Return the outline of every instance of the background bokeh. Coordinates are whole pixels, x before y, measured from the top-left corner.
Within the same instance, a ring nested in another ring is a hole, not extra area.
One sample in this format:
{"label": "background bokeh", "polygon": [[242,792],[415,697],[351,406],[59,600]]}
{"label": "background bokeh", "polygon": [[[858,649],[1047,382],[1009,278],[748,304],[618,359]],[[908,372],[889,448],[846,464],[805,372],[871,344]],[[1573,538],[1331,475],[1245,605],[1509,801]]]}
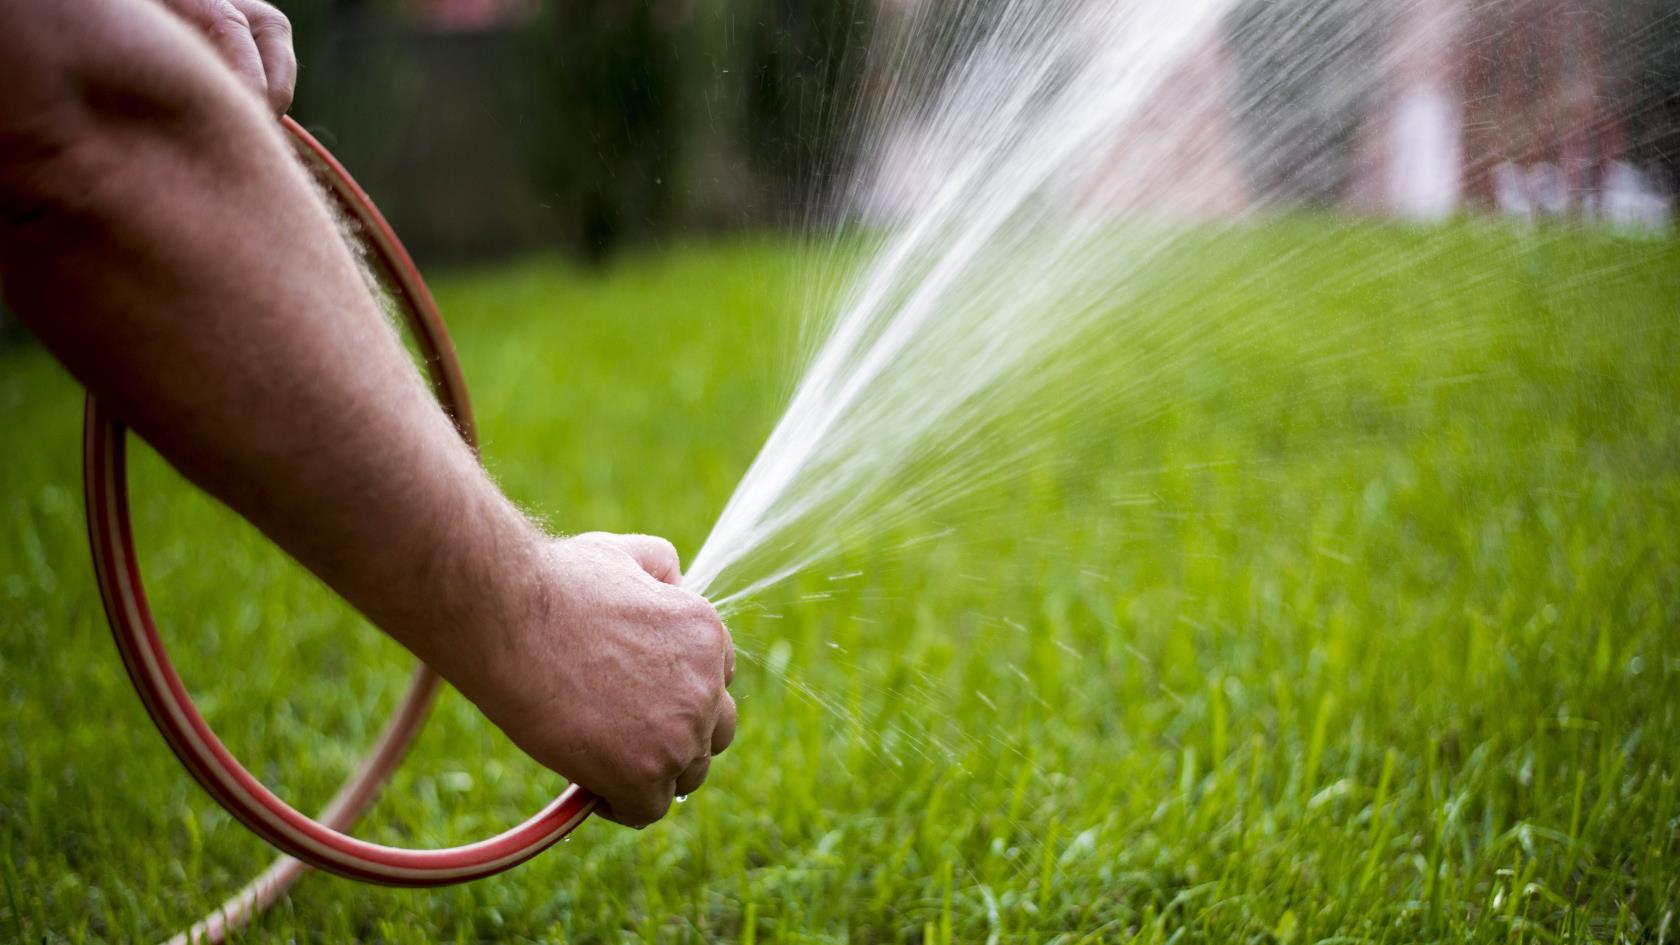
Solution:
{"label": "background bokeh", "polygon": [[422,259],[478,259],[532,247],[559,247],[583,259],[598,260],[626,246],[669,238],[675,233],[793,223],[815,169],[833,171],[844,149],[835,115],[850,107],[860,88],[864,51],[877,13],[866,0],[811,2],[764,0],[540,3],[528,2],[356,2],[352,0],[298,0],[280,4],[294,20],[302,68],[295,114],[323,137],[360,176]]}
{"label": "background bokeh", "polygon": [[[302,68],[296,115],[341,153],[424,261],[478,259],[553,246],[595,261],[629,246],[740,228],[802,228],[823,217],[826,195],[882,155],[859,153],[851,123],[888,91],[879,50],[909,21],[945,16],[933,0],[574,0],[284,0],[296,27]],[[1520,215],[1629,216],[1600,199],[1631,172],[1660,205],[1648,218],[1671,214],[1680,166],[1680,18],[1667,0],[1463,0],[1327,5],[1321,0],[1243,0],[1218,37],[1160,97],[1210,108],[1205,127],[1238,138],[1229,195],[1206,198],[1227,213],[1256,193],[1365,212],[1442,214],[1493,211]],[[1290,146],[1244,147],[1266,136],[1265,121],[1290,101],[1333,101]],[[1222,114],[1217,106],[1262,83],[1270,100]],[[952,20],[973,20],[980,2],[947,6]]]}

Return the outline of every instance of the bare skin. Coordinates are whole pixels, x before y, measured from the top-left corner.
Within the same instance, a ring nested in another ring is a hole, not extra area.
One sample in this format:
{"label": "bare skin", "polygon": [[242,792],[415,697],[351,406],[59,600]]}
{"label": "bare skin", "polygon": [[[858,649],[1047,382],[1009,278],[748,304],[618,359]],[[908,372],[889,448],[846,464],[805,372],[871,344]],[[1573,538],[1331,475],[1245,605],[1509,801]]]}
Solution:
{"label": "bare skin", "polygon": [[638,827],[663,817],[674,796],[695,790],[735,732],[735,705],[725,689],[735,668],[730,636],[709,602],[678,587],[679,561],[670,543],[649,536],[592,534],[556,540],[505,499],[430,397],[273,120],[289,104],[295,67],[284,17],[257,0],[0,0],[0,286],[6,301],[71,372],[188,478],[238,511],[377,624],[446,677],[531,756],[603,797],[609,818]]}

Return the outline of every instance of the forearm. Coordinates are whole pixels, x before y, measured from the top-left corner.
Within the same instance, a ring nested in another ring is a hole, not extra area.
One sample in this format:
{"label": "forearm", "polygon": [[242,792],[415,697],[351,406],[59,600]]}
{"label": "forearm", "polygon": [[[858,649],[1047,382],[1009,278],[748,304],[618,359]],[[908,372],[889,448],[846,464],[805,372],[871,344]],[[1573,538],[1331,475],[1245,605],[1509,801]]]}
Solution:
{"label": "forearm", "polygon": [[482,676],[456,628],[497,626],[493,610],[519,606],[506,575],[528,571],[542,536],[498,492],[427,393],[269,115],[216,64],[202,43],[150,4],[107,0],[73,19],[96,34],[80,38],[78,88],[59,91],[49,107],[70,109],[30,124],[34,147],[10,149],[29,158],[5,166],[8,218],[0,224],[0,276],[9,302],[74,374],[189,478],[237,510],[389,632],[450,675]]}

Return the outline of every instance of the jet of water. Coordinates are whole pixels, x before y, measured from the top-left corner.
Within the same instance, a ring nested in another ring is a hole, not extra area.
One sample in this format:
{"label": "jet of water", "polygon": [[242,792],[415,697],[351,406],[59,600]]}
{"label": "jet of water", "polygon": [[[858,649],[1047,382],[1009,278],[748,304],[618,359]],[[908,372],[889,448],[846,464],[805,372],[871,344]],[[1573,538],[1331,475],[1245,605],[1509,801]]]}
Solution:
{"label": "jet of water", "polygon": [[770,550],[780,561],[727,593],[737,600],[806,567],[860,525],[877,527],[936,496],[944,482],[936,475],[890,496],[896,475],[919,461],[957,452],[991,392],[1012,381],[1031,385],[1030,374],[1091,310],[1078,274],[1101,218],[1068,218],[1070,184],[1085,180],[1117,125],[1139,110],[1183,55],[1215,27],[1229,0],[1191,0],[1130,4],[1059,1],[1007,4],[977,43],[954,54],[950,78],[927,115],[906,114],[914,103],[893,100],[879,122],[881,140],[920,118],[911,164],[935,185],[917,192],[892,194],[893,183],[878,171],[850,194],[859,207],[897,201],[901,221],[847,292],[832,332],[815,355],[785,414],[736,491],[689,570],[689,586],[710,592],[721,575],[743,559]]}
{"label": "jet of water", "polygon": [[[1445,0],[1297,0],[1285,7],[1252,0],[954,0],[918,6],[877,58],[874,98],[855,124],[861,153],[877,156],[840,195],[842,217],[864,222],[869,251],[829,303],[835,315],[784,412],[690,566],[685,583],[727,608],[867,537],[876,536],[969,490],[1010,477],[1045,457],[1056,431],[1102,403],[1128,397],[1147,407],[1152,386],[1219,316],[1223,341],[1259,338],[1296,314],[1150,308],[1170,250],[1242,225],[1249,214],[1328,186],[1353,143],[1344,115],[1356,113],[1380,80],[1431,38],[1388,28],[1400,14]],[[1349,339],[1326,339],[1302,361],[1336,356]],[[1211,77],[1206,66],[1243,49],[1239,65]],[[1257,277],[1232,266],[1231,287]],[[1373,48],[1369,38],[1387,30],[1389,42]]]}

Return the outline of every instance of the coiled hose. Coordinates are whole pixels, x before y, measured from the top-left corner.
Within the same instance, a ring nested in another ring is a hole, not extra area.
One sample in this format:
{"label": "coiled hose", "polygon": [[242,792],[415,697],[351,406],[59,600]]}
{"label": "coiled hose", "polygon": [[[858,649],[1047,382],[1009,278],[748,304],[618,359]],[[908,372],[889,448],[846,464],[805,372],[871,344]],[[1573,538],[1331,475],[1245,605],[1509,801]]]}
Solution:
{"label": "coiled hose", "polygon": [[[438,886],[482,878],[512,868],[550,847],[586,819],[597,800],[575,784],[530,819],[491,839],[449,849],[411,850],[368,843],[344,833],[370,804],[421,728],[441,681],[424,664],[415,669],[403,699],[367,756],[315,820],[291,807],[256,780],[223,745],[196,708],[171,663],[147,603],[134,549],[128,502],[124,427],[90,395],[84,413],[84,488],[89,537],[98,585],[115,641],[136,690],[172,750],[198,782],[235,818],[285,854],[208,916],[176,936],[172,943],[217,942],[277,899],[309,866],[367,882],[408,887]],[[369,261],[392,291],[421,352],[434,392],[469,445],[476,447],[476,431],[463,375],[435,302],[404,247],[363,190],[321,144],[289,117],[280,119],[304,161],[366,241]]]}

